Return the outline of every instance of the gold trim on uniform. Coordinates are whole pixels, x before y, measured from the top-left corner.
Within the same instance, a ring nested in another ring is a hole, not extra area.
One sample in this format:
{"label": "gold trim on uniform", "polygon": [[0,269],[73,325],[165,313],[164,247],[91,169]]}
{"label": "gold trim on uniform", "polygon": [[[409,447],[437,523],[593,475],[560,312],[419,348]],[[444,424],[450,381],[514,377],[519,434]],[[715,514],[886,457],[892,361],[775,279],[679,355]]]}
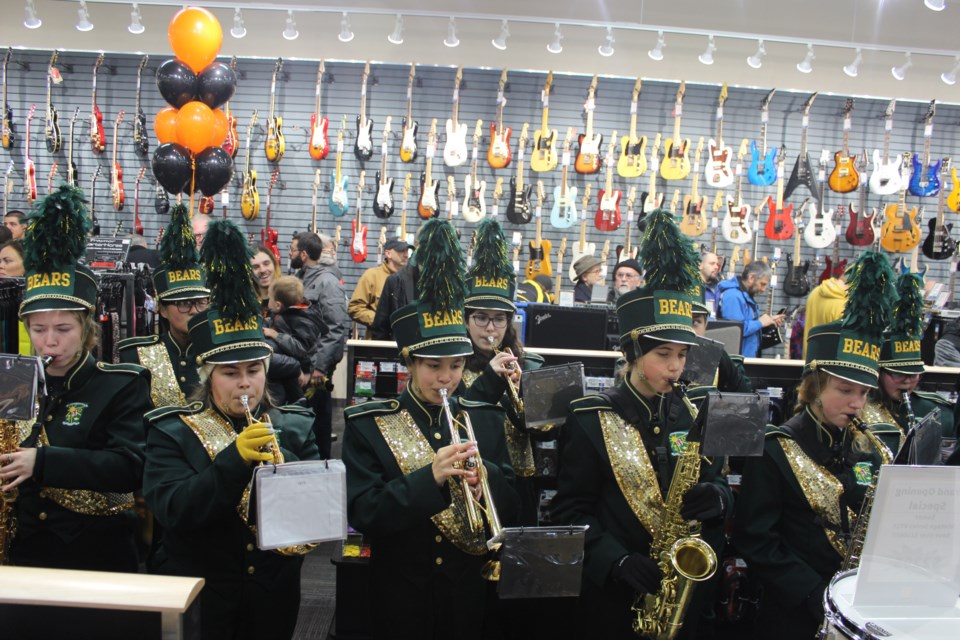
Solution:
{"label": "gold trim on uniform", "polygon": [[182,406],[187,404],[186,398],[180,387],[167,350],[164,344],[160,343],[138,347],[137,351],[140,364],[151,371],[151,399],[156,407],[169,406]]}
{"label": "gold trim on uniform", "polygon": [[[436,454],[408,411],[402,410],[396,413],[376,416],[375,421],[385,441],[395,458],[402,473],[406,475],[432,464]],[[471,555],[484,555],[487,550],[482,530],[474,531],[470,526],[466,515],[465,498],[461,482],[447,482],[451,496],[451,503],[449,507],[431,517],[432,522],[443,535],[460,550]]]}
{"label": "gold trim on uniform", "polygon": [[[253,347],[268,348],[272,354],[274,350],[264,342],[255,340],[240,342],[233,342],[207,351],[196,356],[196,362],[201,365],[211,356],[221,353],[244,348]],[[256,359],[264,359],[270,356],[264,356]],[[217,363],[221,365],[226,363]]]}
{"label": "gold trim on uniform", "polygon": [[638,428],[628,424],[614,411],[602,410],[598,414],[605,445],[610,461],[612,470],[622,494],[636,517],[651,536],[655,536],[660,523],[659,514],[663,513],[664,505],[657,476],[648,457]]}

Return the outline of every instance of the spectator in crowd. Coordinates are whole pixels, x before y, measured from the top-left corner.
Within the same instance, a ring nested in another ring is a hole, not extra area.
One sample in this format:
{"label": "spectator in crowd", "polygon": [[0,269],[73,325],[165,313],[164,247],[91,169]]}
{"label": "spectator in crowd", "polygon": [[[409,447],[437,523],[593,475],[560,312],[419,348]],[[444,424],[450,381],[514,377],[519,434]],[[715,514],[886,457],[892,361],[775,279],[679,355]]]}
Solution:
{"label": "spectator in crowd", "polygon": [[772,271],[769,265],[761,261],[753,261],[743,270],[742,274],[721,282],[717,288],[717,296],[719,303],[718,317],[725,320],[739,321],[743,323],[743,338],[741,353],[744,357],[755,357],[759,356],[761,329],[770,326],[782,326],[785,321],[785,315],[760,314],[756,297],[763,294],[769,286]]}
{"label": "spectator in crowd", "polygon": [[[960,320],[954,320],[946,324],[943,335],[935,344],[934,366],[960,367]],[[0,258],[2,258],[2,250],[0,250]]]}
{"label": "spectator in crowd", "polygon": [[269,291],[270,284],[282,274],[278,257],[265,244],[258,244],[254,250],[254,257],[250,260],[255,278],[254,283],[257,294],[265,311],[268,305]]}
{"label": "spectator in crowd", "polygon": [[366,328],[366,334],[368,338],[372,338],[371,327],[374,321],[379,300],[387,278],[392,274],[396,273],[407,264],[409,246],[404,240],[394,239],[385,243],[382,264],[368,269],[361,275],[348,306],[348,312],[351,318]]}
{"label": "spectator in crowd", "polygon": [[549,303],[553,302],[553,284],[552,279],[548,276],[541,274],[531,279],[526,279],[517,286],[517,300],[534,303]]}
{"label": "spectator in crowd", "polygon": [[847,285],[842,274],[840,277],[833,277],[826,280],[813,289],[808,296],[806,304],[803,334],[803,357],[805,357],[807,339],[812,328],[841,318],[847,299]]}
{"label": "spectator in crowd", "polygon": [[0,245],[0,277],[23,277],[25,272],[23,261],[23,246],[20,240],[8,240]]}
{"label": "spectator in crowd", "polygon": [[642,275],[639,263],[635,259],[629,258],[620,262],[615,266],[613,274],[613,284],[608,295],[608,302],[614,303],[618,300],[620,296],[639,287],[642,282]]}
{"label": "spectator in crowd", "polygon": [[602,264],[600,260],[594,256],[588,255],[582,257],[575,262],[573,266],[576,274],[576,285],[574,293],[574,301],[580,303],[587,303],[591,301],[593,286],[602,281]]}
{"label": "spectator in crowd", "polygon": [[192,218],[192,228],[198,252],[201,248],[209,225],[209,216],[205,215],[194,215]]}
{"label": "spectator in crowd", "polygon": [[716,315],[717,299],[717,286],[720,281],[721,260],[715,253],[708,251],[702,253],[699,267],[701,278],[705,286],[705,303],[712,317]]}
{"label": "spectator in crowd", "polygon": [[126,262],[136,268],[148,267],[152,270],[156,270],[160,265],[160,256],[157,250],[148,248],[147,242],[143,235],[137,234],[129,234],[130,246]]}
{"label": "spectator in crowd", "polygon": [[415,284],[418,277],[418,271],[416,267],[416,259],[414,254],[408,261],[406,265],[386,278],[377,306],[373,322],[370,327],[371,337],[376,340],[392,340],[394,336],[390,319],[392,313],[415,299]]}
{"label": "spectator in crowd", "polygon": [[309,383],[311,370],[311,357],[322,328],[320,315],[312,305],[304,299],[304,290],[302,282],[294,276],[281,276],[270,283],[268,303],[270,314],[269,326],[264,328],[265,341],[274,351],[272,358],[291,359],[297,364],[296,368],[290,375],[286,366],[281,367],[283,375],[273,375],[276,363],[273,359],[267,376],[270,393],[275,405],[291,404],[303,396],[301,389]]}
{"label": "spectator in crowd", "polygon": [[25,215],[22,211],[16,210],[9,210],[4,216],[4,226],[12,233],[12,239],[22,241],[25,233],[27,224]]}
{"label": "spectator in crowd", "polygon": [[9,241],[13,239],[13,235],[11,231],[5,226],[0,226],[0,245],[4,244]]}

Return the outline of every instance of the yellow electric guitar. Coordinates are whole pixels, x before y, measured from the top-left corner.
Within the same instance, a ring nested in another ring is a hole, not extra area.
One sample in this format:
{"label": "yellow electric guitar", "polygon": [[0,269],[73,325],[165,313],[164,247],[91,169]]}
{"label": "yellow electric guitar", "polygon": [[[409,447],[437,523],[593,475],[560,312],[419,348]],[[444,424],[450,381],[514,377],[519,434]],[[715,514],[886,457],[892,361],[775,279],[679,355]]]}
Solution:
{"label": "yellow electric guitar", "polygon": [[277,114],[275,109],[276,103],[275,98],[277,77],[282,69],[283,59],[278,57],[272,77],[270,97],[270,112],[268,120],[268,128],[265,143],[265,151],[268,161],[273,162],[278,162],[282,159],[285,149],[285,144],[282,129],[282,118]]}
{"label": "yellow electric guitar", "polygon": [[250,165],[251,155],[251,137],[258,118],[258,113],[255,109],[248,126],[246,144],[246,167],[244,173],[241,197],[241,212],[244,218],[248,220],[255,220],[259,212],[259,196],[256,184],[257,176],[256,171],[251,169]]}
{"label": "yellow electric guitar", "polygon": [[701,155],[704,143],[704,138],[700,136],[695,156],[691,193],[683,196],[683,210],[679,227],[682,233],[691,237],[701,236],[707,228],[706,203],[706,196],[700,196],[698,192],[698,186],[701,174],[699,170]]}
{"label": "yellow electric guitar", "polygon": [[621,152],[617,164],[618,175],[625,178],[635,178],[640,176],[647,170],[646,147],[648,141],[646,136],[638,137],[636,129],[638,106],[638,98],[640,93],[642,80],[638,78],[634,86],[630,112],[630,134],[621,137]]}
{"label": "yellow electric guitar", "polygon": [[550,91],[552,84],[552,71],[548,73],[542,95],[542,126],[535,134],[534,147],[530,162],[531,169],[539,173],[553,170],[558,162],[558,154],[556,146],[557,140],[557,130],[548,127],[549,100]]}
{"label": "yellow electric guitar", "polygon": [[680,131],[682,112],[682,105],[685,88],[685,82],[681,81],[677,92],[673,115],[674,119],[673,137],[666,140],[664,144],[664,156],[660,166],[660,175],[667,180],[680,180],[686,178],[692,169],[688,155],[690,139],[680,139]]}

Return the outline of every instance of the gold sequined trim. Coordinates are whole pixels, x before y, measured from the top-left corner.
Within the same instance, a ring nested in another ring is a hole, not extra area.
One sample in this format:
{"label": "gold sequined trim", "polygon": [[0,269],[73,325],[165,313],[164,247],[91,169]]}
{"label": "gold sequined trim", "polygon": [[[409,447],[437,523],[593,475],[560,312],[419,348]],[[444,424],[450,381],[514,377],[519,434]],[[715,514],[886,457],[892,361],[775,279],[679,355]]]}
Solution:
{"label": "gold sequined trim", "polygon": [[531,442],[529,435],[521,432],[512,423],[509,418],[504,417],[504,433],[508,455],[516,476],[521,477],[532,477],[535,472],[535,466]]}
{"label": "gold sequined trim", "polygon": [[651,536],[656,537],[656,532],[660,524],[660,515],[663,511],[664,505],[656,474],[649,460],[638,429],[628,424],[614,411],[599,411],[598,415],[606,449],[609,457],[613,473],[623,495],[634,514]]}
{"label": "gold sequined trim", "polygon": [[480,377],[481,373],[472,371],[468,369],[464,369],[462,376],[463,382],[466,388],[470,388],[476,380]]}
{"label": "gold sequined trim", "polygon": [[151,345],[138,347],[137,351],[140,364],[151,371],[151,398],[155,407],[172,406],[182,406],[186,404],[186,398],[178,383],[166,346],[162,342]]}
{"label": "gold sequined trim", "polygon": [[[840,524],[840,506],[839,502],[843,489],[841,482],[825,468],[817,464],[805,453],[797,442],[789,438],[783,437],[778,439],[793,473],[799,484],[807,501],[816,514],[831,527],[824,527],[823,531],[834,550],[842,557],[846,555],[847,545],[836,530]],[[848,517],[852,529],[857,515],[848,508]]]}
{"label": "gold sequined trim", "polygon": [[35,421],[33,420],[18,420],[15,425],[16,431],[17,443],[20,444],[24,442],[29,436],[32,431]]}
{"label": "gold sequined trim", "polygon": [[[431,464],[436,456],[434,451],[410,414],[405,409],[396,413],[378,416],[374,419],[384,439],[394,456],[402,473],[406,475]],[[483,555],[488,551],[481,531],[473,531],[469,524],[466,513],[464,495],[461,482],[447,482],[451,496],[451,505],[430,518],[438,530],[460,550],[471,555]]]}

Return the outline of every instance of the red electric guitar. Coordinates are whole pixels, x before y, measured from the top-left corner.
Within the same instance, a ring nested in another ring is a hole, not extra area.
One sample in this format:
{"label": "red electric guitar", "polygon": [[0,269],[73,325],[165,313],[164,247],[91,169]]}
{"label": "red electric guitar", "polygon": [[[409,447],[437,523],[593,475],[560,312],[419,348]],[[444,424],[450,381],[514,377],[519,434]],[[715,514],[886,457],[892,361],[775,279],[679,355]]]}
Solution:
{"label": "red electric guitar", "polygon": [[144,229],[139,214],[139,194],[140,184],[146,172],[146,167],[141,167],[135,183],[135,201],[134,210],[135,214],[134,219],[134,232],[139,235],[144,235]]}
{"label": "red electric guitar", "polygon": [[93,71],[92,100],[92,109],[90,117],[90,137],[93,154],[99,154],[105,151],[105,132],[103,126],[103,115],[96,103],[96,86],[98,69],[102,65],[105,54],[101,53],[96,60]]}
{"label": "red electric guitar", "polygon": [[329,143],[327,134],[329,123],[328,118],[320,115],[320,110],[323,78],[325,71],[325,61],[321,60],[318,67],[315,94],[315,110],[311,117],[311,129],[309,149],[310,156],[315,160],[322,160],[328,155],[329,149]]}
{"label": "red electric guitar", "polygon": [[356,219],[352,221],[352,235],[350,245],[350,251],[352,260],[357,263],[361,263],[365,261],[367,257],[367,248],[366,244],[368,229],[361,221],[362,205],[362,197],[365,186],[365,171],[361,171],[358,183],[357,206],[356,205],[357,212]]}
{"label": "red electric guitar", "polygon": [[28,203],[32,204],[37,198],[36,168],[34,162],[30,157],[30,127],[31,121],[34,116],[36,108],[35,104],[32,104],[26,119],[24,155],[25,190]]}
{"label": "red electric guitar", "polygon": [[121,110],[115,120],[113,133],[114,137],[113,158],[111,176],[111,190],[114,208],[118,211],[123,211],[125,200],[124,188],[122,180],[123,172],[117,158],[117,154],[118,128],[123,119],[125,111]]}
{"label": "red electric guitar", "polygon": [[[878,212],[874,207],[868,215],[866,204],[865,192],[863,184],[858,184],[860,188],[859,195],[859,205],[855,208],[852,203],[849,207],[849,224],[845,232],[845,237],[848,243],[854,246],[861,247],[873,245],[876,239],[876,231],[874,227],[874,222]],[[865,163],[866,153],[862,156],[858,156],[856,162]],[[838,210],[838,219],[842,213]]]}
{"label": "red electric guitar", "polygon": [[785,240],[791,238],[795,229],[792,213],[793,208],[792,204],[784,206],[784,158],[786,154],[786,146],[781,148],[777,167],[777,197],[775,202],[772,196],[768,196],[767,202],[770,214],[764,229],[765,236],[771,240]]}
{"label": "red electric guitar", "polygon": [[278,180],[279,172],[279,166],[275,169],[268,189],[265,228],[261,230],[261,239],[263,244],[267,246],[278,260],[280,259],[279,252],[277,244],[278,240],[278,231],[270,227],[271,205],[272,191]]}
{"label": "red electric guitar", "polygon": [[[227,128],[227,134],[221,147],[233,158],[235,158],[239,147],[239,138],[237,128],[238,121],[236,117],[232,115],[229,105],[229,100],[223,105],[223,111],[226,116],[228,125]],[[235,55],[231,61],[230,66],[235,72],[237,60]]]}
{"label": "red electric guitar", "polygon": [[595,227],[602,231],[614,231],[619,228],[622,220],[619,206],[621,198],[621,190],[613,190],[614,156],[615,145],[618,138],[615,130],[610,139],[605,160],[606,166],[606,181],[605,188],[600,190],[598,198],[599,205],[595,217]]}
{"label": "red electric guitar", "polygon": [[48,186],[47,195],[52,194],[53,188],[54,178],[56,177],[58,168],[58,163],[54,162],[50,172],[48,175]]}

